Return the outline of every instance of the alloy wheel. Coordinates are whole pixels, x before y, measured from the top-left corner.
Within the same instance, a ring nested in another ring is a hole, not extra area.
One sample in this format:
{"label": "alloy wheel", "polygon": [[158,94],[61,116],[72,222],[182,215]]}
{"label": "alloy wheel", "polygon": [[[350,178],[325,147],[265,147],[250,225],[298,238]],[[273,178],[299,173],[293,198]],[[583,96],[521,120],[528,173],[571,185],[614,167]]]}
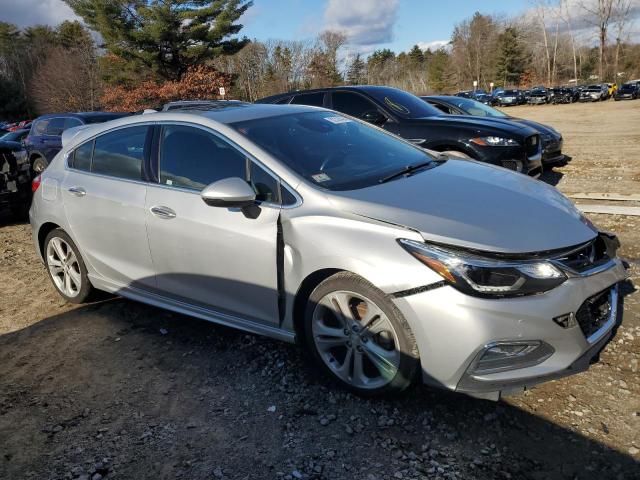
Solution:
{"label": "alloy wheel", "polygon": [[78,259],[71,246],[63,239],[59,237],[52,237],[47,246],[46,258],[49,271],[55,285],[64,295],[71,298],[75,297],[79,294],[82,287],[82,276]]}
{"label": "alloy wheel", "polygon": [[313,341],[322,360],[337,377],[348,384],[363,389],[374,389],[383,387],[392,381],[398,372],[401,356],[397,332],[386,314],[371,300],[359,294],[347,291],[333,291],[321,298],[314,309],[312,319],[312,329]]}

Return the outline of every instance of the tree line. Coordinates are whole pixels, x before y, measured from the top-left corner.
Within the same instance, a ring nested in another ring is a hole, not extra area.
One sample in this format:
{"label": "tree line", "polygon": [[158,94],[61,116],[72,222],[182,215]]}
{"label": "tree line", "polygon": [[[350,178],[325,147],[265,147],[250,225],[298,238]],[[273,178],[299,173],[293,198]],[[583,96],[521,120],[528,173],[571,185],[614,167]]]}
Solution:
{"label": "tree line", "polygon": [[554,85],[600,81],[617,82],[640,77],[640,45],[632,41],[631,34],[638,0],[582,0],[578,8],[568,0],[534,0],[531,9],[521,16],[507,17],[477,13],[455,26],[449,43],[439,48],[423,49],[416,45],[404,53],[381,48],[366,56],[353,51],[348,38],[340,31],[325,31],[312,40],[252,40],[241,36],[241,17],[253,4],[246,0],[166,0],[157,3],[146,0],[122,0],[114,3],[101,0],[64,0],[84,22],[64,22],[54,28],[40,25],[19,29],[14,25],[0,22],[0,118],[23,118],[54,111],[111,110],[138,110],[176,99],[219,97],[219,87],[225,87],[228,97],[252,101],[268,95],[291,90],[348,84],[385,84],[417,93],[447,93],[471,88],[475,80],[479,88],[494,86],[530,87],[537,84]]}

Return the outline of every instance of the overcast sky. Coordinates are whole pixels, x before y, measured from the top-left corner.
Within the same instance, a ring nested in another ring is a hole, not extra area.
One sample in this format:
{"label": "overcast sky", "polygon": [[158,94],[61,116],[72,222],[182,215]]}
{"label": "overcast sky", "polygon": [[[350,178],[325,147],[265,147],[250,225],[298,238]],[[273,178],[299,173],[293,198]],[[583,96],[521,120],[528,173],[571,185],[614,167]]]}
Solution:
{"label": "overcast sky", "polygon": [[[455,24],[472,16],[477,9],[483,13],[510,16],[525,12],[533,3],[528,0],[448,0],[444,1],[406,0],[255,0],[241,21],[245,26],[241,33],[253,39],[296,39],[311,38],[327,28],[346,32],[349,37],[349,50],[368,53],[378,48],[389,48],[395,51],[406,51],[416,44],[424,48],[436,48],[448,42]],[[70,8],[61,0],[0,0],[0,20],[17,24],[21,27],[37,24],[56,25],[66,19],[77,19]],[[640,0],[633,0],[637,3],[636,12],[640,15]],[[578,0],[570,0],[577,12]],[[637,26],[633,38],[637,38]]]}

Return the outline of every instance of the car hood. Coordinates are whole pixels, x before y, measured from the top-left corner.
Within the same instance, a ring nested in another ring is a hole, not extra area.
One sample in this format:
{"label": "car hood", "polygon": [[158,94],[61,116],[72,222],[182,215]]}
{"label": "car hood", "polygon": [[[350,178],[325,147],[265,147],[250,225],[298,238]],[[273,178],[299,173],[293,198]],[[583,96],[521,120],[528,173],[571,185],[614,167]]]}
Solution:
{"label": "car hood", "polygon": [[448,160],[437,167],[417,173],[413,176],[358,190],[329,193],[329,200],[338,209],[372,219],[405,227],[420,232],[426,241],[497,253],[516,254],[540,252],[578,245],[594,238],[597,232],[568,199],[551,186],[505,169],[467,160]]}
{"label": "car hood", "polygon": [[540,123],[525,119],[522,119],[513,117],[509,117],[509,120],[525,125],[541,133],[542,136],[547,136],[552,138],[558,140],[562,137],[560,133],[554,130],[548,126]]}
{"label": "car hood", "polygon": [[4,141],[0,140],[0,149],[9,150],[13,151],[20,150],[24,147],[22,145],[20,142],[10,141]]}
{"label": "car hood", "polygon": [[465,115],[441,114],[443,115],[408,120],[408,122],[416,124],[424,123],[427,125],[434,122],[445,125],[450,124],[452,127],[457,126],[461,126],[478,129],[485,129],[489,128],[502,130],[512,134],[526,136],[537,133],[529,127],[525,125],[507,121],[501,123],[486,119],[489,117],[480,117]]}

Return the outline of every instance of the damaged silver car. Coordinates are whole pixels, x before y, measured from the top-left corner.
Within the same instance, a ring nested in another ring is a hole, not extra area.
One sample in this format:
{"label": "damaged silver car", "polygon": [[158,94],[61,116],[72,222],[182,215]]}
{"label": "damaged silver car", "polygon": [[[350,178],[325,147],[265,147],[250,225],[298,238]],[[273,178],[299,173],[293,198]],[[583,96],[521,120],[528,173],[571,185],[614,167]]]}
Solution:
{"label": "damaged silver car", "polygon": [[217,323],[299,344],[320,367],[356,393],[370,395],[402,390],[419,378],[430,384],[491,399],[554,378],[584,370],[611,337],[619,317],[618,285],[627,275],[617,254],[617,238],[599,231],[556,189],[500,167],[434,155],[367,123],[325,109],[291,105],[256,105],[229,102],[198,109],[135,116],[65,132],[63,148],[46,171],[34,180],[35,193],[30,214],[35,246],[60,294],[70,302],[84,302],[95,288]]}

